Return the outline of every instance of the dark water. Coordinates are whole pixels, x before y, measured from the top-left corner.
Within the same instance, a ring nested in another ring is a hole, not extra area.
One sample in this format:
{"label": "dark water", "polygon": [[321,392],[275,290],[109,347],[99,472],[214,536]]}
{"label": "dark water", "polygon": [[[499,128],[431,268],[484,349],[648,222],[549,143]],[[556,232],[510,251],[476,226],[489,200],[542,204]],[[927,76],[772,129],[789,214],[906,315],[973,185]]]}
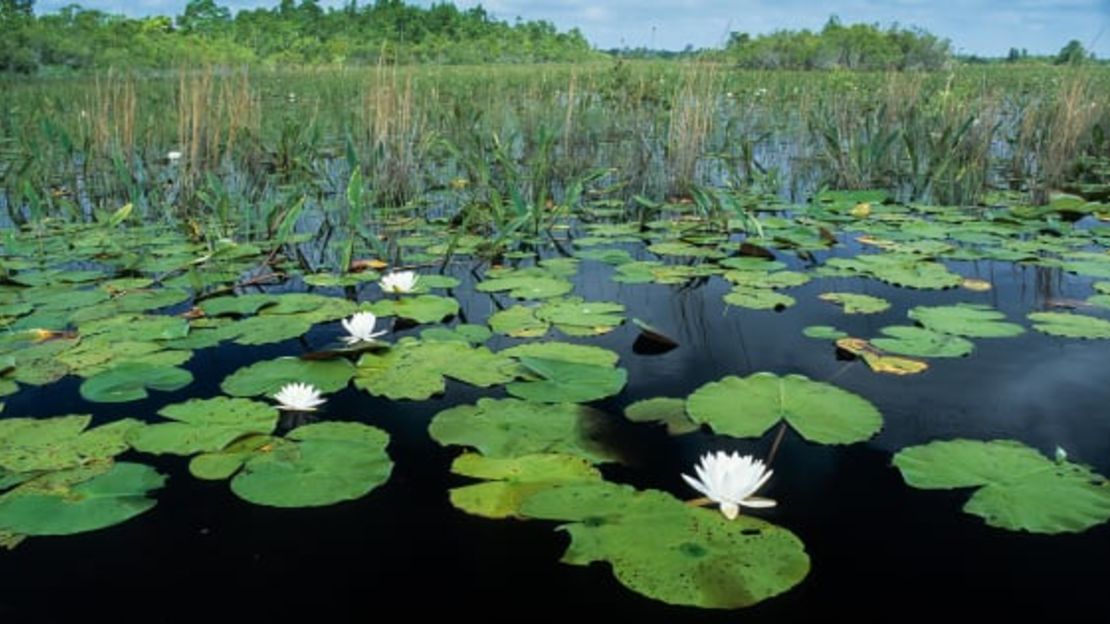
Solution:
{"label": "dark water", "polygon": [[[909,291],[857,279],[817,280],[789,291],[799,304],[778,314],[726,308],[720,298],[729,288],[719,277],[688,288],[614,284],[605,265],[583,261],[575,293],[625,303],[629,316],[644,319],[677,339],[681,347],[657,356],[632,352],[638,331],[630,324],[597,339],[571,339],[618,350],[630,382],[621,394],[597,405],[612,415],[609,439],[626,456],[626,464],[604,469],[609,479],[695,497],[680,477],[706,450],[733,449],[766,457],[774,431],[761,440],[734,440],[701,432],[672,439],[657,427],[629,424],[619,415],[626,404],[654,396],[684,397],[706,382],[751,372],[798,373],[854,391],[876,404],[885,416],[884,430],[870,442],[837,448],[812,445],[789,432],[774,463],[775,474],[764,493],[780,504],[758,514],[797,533],[813,561],[810,576],[792,591],[743,611],[710,611],[670,606],[636,595],[616,582],[605,564],[574,568],[557,561],[569,540],[549,522],[497,521],[468,516],[448,504],[447,489],[471,482],[447,470],[460,449],[439,447],[425,432],[431,416],[450,406],[504,393],[450,383],[446,396],[425,402],[390,402],[350,388],[329,398],[325,418],[362,421],[389,431],[395,469],[389,482],[362,499],[325,508],[282,510],[251,505],[232,495],[226,482],[200,482],[187,474],[186,459],[133,456],[171,475],[153,510],[119,526],[80,536],[30,539],[11,552],[0,552],[0,622],[145,621],[388,621],[437,614],[480,621],[519,621],[764,622],[988,617],[1102,622],[1110,557],[1110,526],[1102,525],[1079,535],[1039,536],[997,530],[959,510],[970,493],[911,490],[890,463],[893,451],[939,438],[1014,438],[1050,454],[1058,444],[1075,460],[1110,474],[1110,347],[1106,342],[1059,339],[1030,332],[1020,338],[976,340],[976,353],[960,360],[933,360],[929,372],[902,378],[872,374],[862,363],[839,360],[831,343],[802,337],[805,325],[830,324],[865,338],[887,325],[906,324],[905,311],[914,305],[975,301],[996,305],[1017,322],[1050,298],[1080,298],[1089,293],[1088,280],[999,263],[953,264],[960,273],[994,279],[991,293]],[[337,322],[315,328],[305,339],[261,348],[227,347],[198,351],[188,366],[197,380],[184,390],[121,406],[84,403],[72,378],[42,389],[26,389],[7,400],[6,415],[96,414],[98,421],[130,416],[150,419],[163,404],[219,394],[219,381],[243,365],[324,345],[342,332]],[[882,315],[847,316],[815,296],[835,289],[891,298],[894,307]],[[490,297],[470,295],[473,279],[460,270],[466,282],[456,292],[468,322],[483,322],[495,308]],[[495,337],[494,349],[517,342]]]}

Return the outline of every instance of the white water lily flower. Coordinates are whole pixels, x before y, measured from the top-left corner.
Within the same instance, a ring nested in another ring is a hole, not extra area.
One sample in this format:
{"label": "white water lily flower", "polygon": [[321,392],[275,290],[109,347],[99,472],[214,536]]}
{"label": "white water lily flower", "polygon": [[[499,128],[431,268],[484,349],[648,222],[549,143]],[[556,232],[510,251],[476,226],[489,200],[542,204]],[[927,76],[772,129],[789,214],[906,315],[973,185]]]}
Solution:
{"label": "white water lily flower", "polygon": [[347,345],[354,345],[361,342],[373,342],[376,337],[386,334],[386,330],[376,332],[374,331],[377,319],[373,313],[366,311],[356,313],[349,319],[340,320],[342,325],[349,335],[341,338]]}
{"label": "white water lily flower", "polygon": [[182,156],[182,152],[174,150],[175,151],[169,151],[166,155],[167,160],[171,163],[175,163],[181,160]]}
{"label": "white water lily flower", "polygon": [[417,273],[411,271],[402,271],[398,272],[392,272],[383,276],[379,283],[383,291],[389,293],[407,293],[411,292],[415,289],[418,279]]}
{"label": "white water lily flower", "polygon": [[731,454],[721,451],[704,455],[699,465],[695,466],[698,480],[684,474],[681,476],[693,487],[710,499],[720,505],[721,512],[730,520],[735,519],[739,513],[741,506],[756,508],[772,507],[776,505],[775,501],[751,496],[772,476],[773,471],[767,470],[762,461],[757,460],[752,456],[741,456],[735,452]]}
{"label": "white water lily flower", "polygon": [[273,396],[280,404],[277,409],[295,411],[316,411],[317,407],[327,401],[320,396],[320,391],[312,385],[303,383],[291,383],[284,386]]}

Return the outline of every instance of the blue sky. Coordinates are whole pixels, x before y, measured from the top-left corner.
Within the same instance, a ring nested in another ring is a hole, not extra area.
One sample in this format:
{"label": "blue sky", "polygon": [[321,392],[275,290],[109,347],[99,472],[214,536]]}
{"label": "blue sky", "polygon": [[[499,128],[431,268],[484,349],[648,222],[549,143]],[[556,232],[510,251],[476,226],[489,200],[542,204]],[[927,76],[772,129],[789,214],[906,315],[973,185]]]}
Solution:
{"label": "blue sky", "polygon": [[[1053,53],[1074,37],[1103,58],[1110,57],[1110,0],[834,0],[822,2],[803,0],[489,0],[480,3],[498,19],[547,19],[563,29],[577,27],[599,48],[648,46],[679,50],[689,43],[700,48],[722,44],[730,31],[762,33],[784,28],[820,28],[831,14],[837,14],[845,24],[860,21],[919,26],[952,41],[958,52],[1000,56],[1011,47],[1027,48],[1031,53]],[[82,6],[131,15],[178,14],[188,0],[83,0]],[[276,0],[223,0],[219,3],[234,9],[276,4]],[[68,4],[73,0],[39,0],[36,5],[39,11],[51,11]],[[339,6],[343,0],[322,0],[323,6]],[[456,5],[467,8],[480,2],[458,0]],[[429,5],[432,1],[419,1],[414,4]]]}

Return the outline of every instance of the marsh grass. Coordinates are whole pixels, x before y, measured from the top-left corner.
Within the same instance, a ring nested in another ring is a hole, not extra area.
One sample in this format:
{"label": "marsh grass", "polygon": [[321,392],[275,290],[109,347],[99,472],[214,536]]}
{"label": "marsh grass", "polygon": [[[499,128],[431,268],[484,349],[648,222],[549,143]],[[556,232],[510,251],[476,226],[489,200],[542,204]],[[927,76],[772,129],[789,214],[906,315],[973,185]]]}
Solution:
{"label": "marsh grass", "polygon": [[[582,65],[328,68],[283,71],[211,68],[147,74],[109,72],[95,76],[22,80],[0,78],[0,200],[14,223],[45,217],[92,219],[129,201],[146,217],[166,214],[220,222],[221,231],[273,233],[272,221],[303,199],[305,213],[336,208],[349,212],[345,194],[356,169],[364,192],[353,220],[369,219],[375,208],[415,211],[468,220],[477,231],[506,232],[525,214],[531,232],[561,206],[575,181],[588,180],[582,198],[604,188],[636,215],[635,195],[653,201],[690,195],[694,187],[730,188],[736,192],[777,192],[799,201],[818,188],[889,188],[905,199],[951,204],[973,203],[995,187],[1028,191],[1030,201],[1041,201],[1070,178],[1078,160],[1110,156],[1110,142],[1097,140],[1109,127],[1110,69],[1096,67],[1080,69],[969,67],[938,73],[742,71],[716,64],[618,61]],[[184,153],[179,164],[165,162],[170,149]],[[238,224],[242,219],[262,219],[268,225]]]}

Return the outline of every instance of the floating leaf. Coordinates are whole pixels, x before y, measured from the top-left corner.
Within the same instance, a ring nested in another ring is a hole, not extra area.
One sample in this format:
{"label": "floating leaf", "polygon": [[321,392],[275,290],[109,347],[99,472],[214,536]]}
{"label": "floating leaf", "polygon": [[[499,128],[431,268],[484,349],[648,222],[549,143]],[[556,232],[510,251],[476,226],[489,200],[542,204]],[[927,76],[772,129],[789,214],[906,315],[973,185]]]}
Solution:
{"label": "floating leaf", "polygon": [[1072,338],[1091,339],[1110,339],[1110,321],[1085,315],[1057,312],[1039,312],[1029,314],[1028,318],[1034,322],[1034,329],[1045,334]]}
{"label": "floating leaf", "polygon": [[738,286],[723,297],[725,303],[739,307],[758,310],[780,310],[794,305],[795,299],[787,295],[775,292],[773,290],[746,286]]}
{"label": "floating leaf", "polygon": [[965,512],[984,518],[988,525],[1005,529],[1044,533],[1080,532],[1110,519],[1110,486],[1104,478],[1085,467],[1065,461],[1057,462],[1018,442],[1005,440],[988,441],[952,440],[935,442],[905,449],[896,454],[893,461],[909,485],[924,489],[978,488],[964,507]]}
{"label": "floating leaf", "polygon": [[613,368],[617,363],[620,357],[616,352],[596,346],[574,344],[559,342],[532,342],[519,345],[500,351],[499,355],[516,358],[538,358]]}
{"label": "floating leaf", "polygon": [[58,470],[80,466],[88,463],[106,461],[126,451],[130,447],[124,439],[132,429],[141,428],[141,422],[131,419],[124,419],[86,430],[91,420],[91,415],[68,415],[49,418],[7,418],[0,420],[0,469],[16,473]]}
{"label": "floating leaf", "polygon": [[803,335],[809,338],[831,340],[838,340],[842,338],[848,337],[848,334],[832,326],[822,326],[809,326],[803,329]]}
{"label": "floating leaf", "polygon": [[153,424],[133,430],[127,440],[139,451],[156,454],[191,455],[200,452],[210,452],[219,451],[234,441],[249,434],[267,434],[273,431],[277,424],[279,415],[276,409],[267,404],[239,398],[216,397],[211,399],[192,399],[187,402],[166,406],[158,412],[161,416],[178,422]]}
{"label": "floating leaf", "polygon": [[486,457],[511,458],[535,454],[568,454],[585,458],[592,462],[612,461],[614,457],[598,438],[599,426],[603,421],[603,414],[587,407],[575,404],[544,404],[514,399],[485,399],[479,399],[476,405],[461,405],[439,412],[433,419],[429,427],[430,436],[442,445],[458,445],[476,448]]}
{"label": "floating leaf", "polygon": [[369,306],[369,310],[375,314],[382,317],[396,316],[419,323],[432,323],[439,322],[450,316],[457,314],[459,310],[458,302],[454,299],[435,295],[421,295],[414,297],[402,297],[398,299],[383,299]]}
{"label": "floating leaf", "polygon": [[391,473],[393,464],[385,450],[389,442],[388,434],[377,428],[355,422],[327,422],[305,425],[291,431],[281,445],[276,443],[271,450],[251,454],[231,482],[231,489],[239,497],[256,504],[277,507],[310,507],[330,505],[338,502],[360,498],[386,481]]}
{"label": "floating leaf", "polygon": [[317,361],[290,357],[282,357],[273,360],[263,361],[241,368],[223,380],[220,387],[227,394],[238,397],[261,396],[272,396],[278,392],[282,386],[295,382],[311,384],[324,393],[336,392],[346,387],[355,372],[354,366],[346,359],[337,359]]}
{"label": "floating leaf", "polygon": [[545,299],[567,294],[573,289],[573,285],[570,281],[552,276],[541,270],[537,272],[525,270],[504,276],[485,280],[478,284],[475,289],[480,292],[499,292],[508,291],[510,296],[521,299]]}
{"label": "floating leaf", "polygon": [[132,463],[115,463],[89,468],[80,468],[50,473],[27,482],[0,497],[0,531],[24,536],[55,535],[67,535],[96,530],[121,523],[152,508],[156,502],[146,494],[162,487],[165,478],[151,467]]}
{"label": "floating leaf", "polygon": [[869,295],[850,293],[831,292],[819,295],[819,299],[841,305],[846,314],[871,314],[883,312],[890,308],[890,304],[887,300]]}
{"label": "floating leaf", "polygon": [[637,318],[633,318],[633,323],[641,330],[641,336],[647,340],[663,347],[672,348],[679,346],[677,342],[653,326]]}
{"label": "floating leaf", "polygon": [[974,344],[966,339],[917,327],[901,326],[890,326],[880,330],[890,338],[877,338],[870,340],[871,344],[885,351],[897,354],[920,357],[952,358],[966,356],[974,350]]}
{"label": "floating leaf", "polygon": [[624,322],[624,306],[618,303],[599,301],[588,301],[575,297],[548,301],[534,311],[537,319],[553,324],[563,333],[573,336],[587,336],[608,333]]}
{"label": "floating leaf", "polygon": [[896,356],[888,356],[865,340],[855,338],[841,338],[836,341],[837,348],[861,358],[873,372],[884,374],[890,374],[902,376],[920,373],[928,369],[928,364],[922,361]]}
{"label": "floating leaf", "polygon": [[916,320],[930,330],[953,335],[974,338],[1007,337],[1016,336],[1025,332],[1020,325],[1003,321],[1005,315],[985,305],[962,303],[956,305],[931,307],[919,306],[908,311],[909,318]]}
{"label": "floating leaf", "polygon": [[686,411],[686,401],[682,399],[658,397],[639,401],[627,406],[624,411],[625,417],[632,422],[652,422],[665,424],[669,435],[680,435],[698,430],[700,425],[691,420]]}
{"label": "floating leaf", "polygon": [[715,512],[686,505],[663,492],[650,490],[637,493],[632,487],[603,482],[572,484],[543,490],[524,499],[520,512],[529,517],[570,522],[560,528],[570,533],[571,543],[561,561],[574,565],[587,565],[596,561],[609,561],[618,580],[631,590],[666,603],[711,608],[737,608],[749,606],[786,591],[801,582],[808,573],[810,564],[801,541],[789,531],[745,514],[731,522]]}
{"label": "floating leaf", "polygon": [[169,392],[185,387],[193,381],[193,375],[187,370],[170,366],[156,365],[134,362],[125,362],[85,380],[80,387],[81,397],[94,402],[113,403],[126,402],[148,398],[148,390],[153,390]]}
{"label": "floating leaf", "polygon": [[759,437],[783,419],[805,439],[824,444],[845,444],[867,440],[882,428],[882,416],[871,403],[859,396],[826,383],[816,382],[799,375],[778,376],[770,373],[756,373],[746,378],[731,376],[702,386],[687,399],[687,411],[693,421],[708,424],[718,433],[739,437]]}
{"label": "floating leaf", "polygon": [[506,388],[511,395],[533,401],[552,403],[567,402],[577,403],[598,400],[618,393],[627,384],[627,373],[624,369],[559,360],[530,357],[520,357],[520,362],[530,371],[540,377],[539,381],[512,382]]}
{"label": "floating leaf", "polygon": [[421,341],[405,337],[386,351],[365,353],[359,358],[354,385],[374,395],[395,399],[423,400],[446,391],[445,376],[480,388],[506,383],[515,378],[517,368],[513,361],[484,347],[473,348],[464,343],[449,341]]}
{"label": "floating leaf", "polygon": [[490,458],[474,453],[467,453],[457,458],[452,465],[452,473],[487,480],[487,482],[450,489],[449,494],[452,505],[470,514],[491,518],[518,517],[520,505],[523,499],[541,490],[568,483],[601,480],[601,474],[590,462],[583,458],[569,455],[547,454],[528,455],[514,458]]}
{"label": "floating leaf", "polygon": [[550,330],[550,323],[539,319],[535,315],[535,309],[518,305],[497,312],[490,316],[489,325],[494,332],[512,337],[521,338],[539,337],[544,335]]}

